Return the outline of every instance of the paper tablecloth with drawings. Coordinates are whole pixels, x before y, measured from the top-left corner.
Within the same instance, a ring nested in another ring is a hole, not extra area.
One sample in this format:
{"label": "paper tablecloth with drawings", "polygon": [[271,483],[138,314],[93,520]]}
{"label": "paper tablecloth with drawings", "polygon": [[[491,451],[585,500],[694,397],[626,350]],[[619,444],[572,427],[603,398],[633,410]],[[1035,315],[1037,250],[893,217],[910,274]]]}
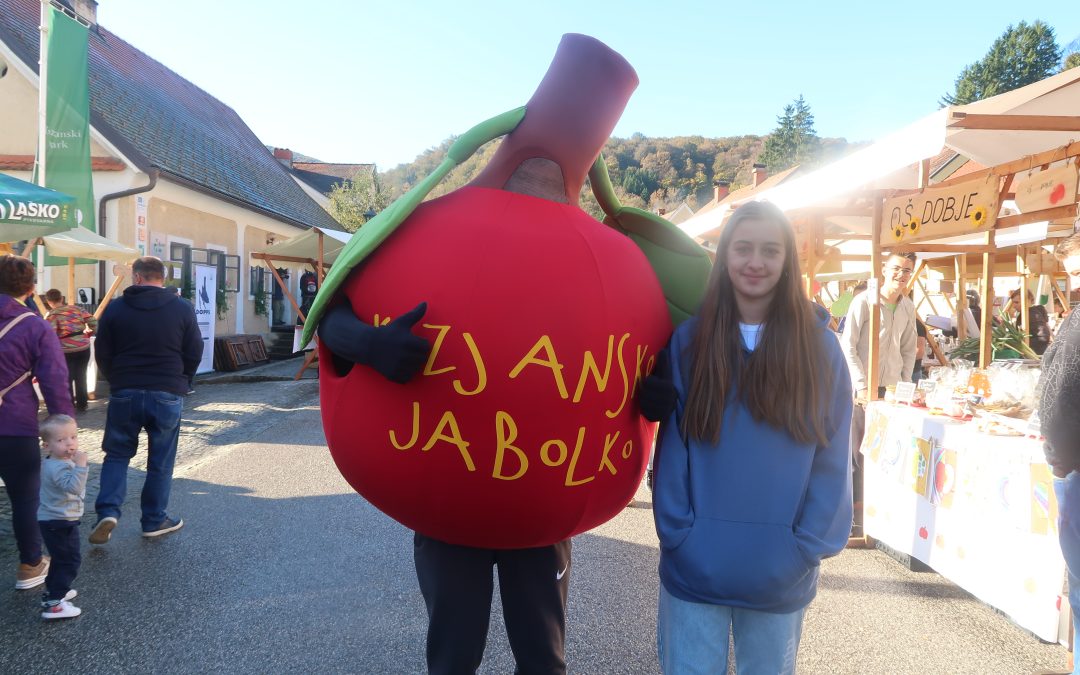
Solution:
{"label": "paper tablecloth with drawings", "polygon": [[1041,442],[1029,438],[993,436],[978,431],[974,425],[929,414],[926,410],[878,402],[869,405],[862,449],[865,481],[864,528],[868,535],[931,566],[934,570],[1045,640],[1057,642],[1060,613],[1068,610],[1067,598],[1063,597],[1064,564],[1057,538],[1057,507],[1050,470],[1044,459]]}

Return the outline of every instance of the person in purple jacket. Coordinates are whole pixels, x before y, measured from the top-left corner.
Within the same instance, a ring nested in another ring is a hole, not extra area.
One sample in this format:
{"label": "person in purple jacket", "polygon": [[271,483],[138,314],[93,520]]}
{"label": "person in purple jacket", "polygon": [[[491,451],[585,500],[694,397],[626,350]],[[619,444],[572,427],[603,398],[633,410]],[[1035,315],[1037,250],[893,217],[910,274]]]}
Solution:
{"label": "person in purple jacket", "polygon": [[737,209],[722,233],[709,285],[698,315],[677,327],[667,351],[670,378],[649,376],[643,389],[642,410],[647,418],[656,418],[654,390],[659,379],[674,389],[660,428],[654,477],[654,517],[660,544],[660,594],[658,616],[658,656],[663,673],[728,673],[729,637],[733,633],[737,673],[794,673],[805,609],[816,594],[820,560],[844,549],[852,523],[849,429],[852,406],[851,382],[844,355],[828,324],[828,315],[804,296],[793,229],[781,211],[769,203],[752,202]]}
{"label": "person in purple jacket", "polygon": [[35,588],[43,583],[48,573],[49,559],[43,555],[41,537],[37,522],[39,500],[41,459],[38,441],[38,399],[31,381],[36,377],[50,414],[75,415],[65,359],[56,334],[49,323],[28,309],[22,302],[34,292],[36,273],[34,265],[28,259],[4,254],[0,259],[0,355],[0,458],[0,474],[11,502],[13,525],[20,561],[17,571],[15,588],[22,590]]}

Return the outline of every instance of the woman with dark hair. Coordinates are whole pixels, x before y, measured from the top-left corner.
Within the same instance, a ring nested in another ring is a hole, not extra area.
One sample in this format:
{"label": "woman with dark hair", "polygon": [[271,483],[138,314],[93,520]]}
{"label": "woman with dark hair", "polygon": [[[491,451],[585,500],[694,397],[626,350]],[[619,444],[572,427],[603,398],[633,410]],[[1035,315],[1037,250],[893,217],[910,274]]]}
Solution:
{"label": "woman with dark hair", "polygon": [[50,310],[46,318],[57,333],[66,362],[70,380],[74,388],[74,399],[77,410],[84,411],[88,408],[87,373],[91,349],[90,334],[97,328],[97,319],[80,307],[66,303],[66,299],[58,289],[50,289],[45,295]]}
{"label": "woman with dark hair", "polygon": [[37,521],[40,483],[40,455],[38,437],[38,399],[30,380],[36,378],[45,398],[49,413],[74,416],[66,366],[59,342],[50,324],[33,313],[22,303],[34,290],[36,271],[28,259],[4,254],[0,259],[0,353],[0,431],[0,474],[11,502],[13,527],[20,558],[15,585],[16,589],[31,589],[43,583],[48,571],[49,561],[42,553],[42,542]]}
{"label": "woman with dark hair", "polygon": [[[853,403],[850,377],[841,347],[829,331],[828,314],[811,304],[803,293],[793,228],[779,209],[768,203],[752,202],[739,208],[723,230],[707,292],[697,316],[681,324],[672,337],[667,361],[675,391],[673,412],[662,422],[655,469],[654,515],[661,546],[657,652],[664,673],[727,672],[729,635],[733,630],[737,672],[792,673],[794,669],[805,609],[816,593],[820,559],[839,553],[846,544],[852,523],[849,429]],[[648,386],[655,391],[657,377]]]}
{"label": "woman with dark hair", "polygon": [[1014,289],[1010,295],[1010,305],[1013,312],[1013,319],[1019,327],[1027,329],[1029,337],[1029,344],[1032,350],[1038,355],[1044,354],[1052,339],[1052,331],[1050,326],[1049,317],[1045,307],[1034,303],[1034,297],[1031,291],[1025,291],[1028,303],[1028,316],[1026,322],[1021,316],[1021,289]]}

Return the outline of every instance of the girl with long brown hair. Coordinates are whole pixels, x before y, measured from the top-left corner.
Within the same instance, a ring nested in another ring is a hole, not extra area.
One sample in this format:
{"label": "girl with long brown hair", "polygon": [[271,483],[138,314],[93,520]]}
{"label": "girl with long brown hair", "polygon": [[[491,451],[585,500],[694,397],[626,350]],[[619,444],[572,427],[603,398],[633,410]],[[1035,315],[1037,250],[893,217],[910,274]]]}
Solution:
{"label": "girl with long brown hair", "polygon": [[[782,212],[770,203],[752,202],[736,210],[721,236],[707,293],[697,316],[679,326],[667,350],[675,407],[662,423],[655,470],[654,515],[661,546],[658,651],[664,673],[727,672],[729,633],[733,629],[737,672],[793,673],[805,608],[815,596],[820,559],[842,551],[850,531],[852,517],[849,430],[852,402],[850,377],[840,346],[828,326],[828,314],[808,301],[803,294],[794,231]],[[655,390],[660,374],[649,383]]]}

